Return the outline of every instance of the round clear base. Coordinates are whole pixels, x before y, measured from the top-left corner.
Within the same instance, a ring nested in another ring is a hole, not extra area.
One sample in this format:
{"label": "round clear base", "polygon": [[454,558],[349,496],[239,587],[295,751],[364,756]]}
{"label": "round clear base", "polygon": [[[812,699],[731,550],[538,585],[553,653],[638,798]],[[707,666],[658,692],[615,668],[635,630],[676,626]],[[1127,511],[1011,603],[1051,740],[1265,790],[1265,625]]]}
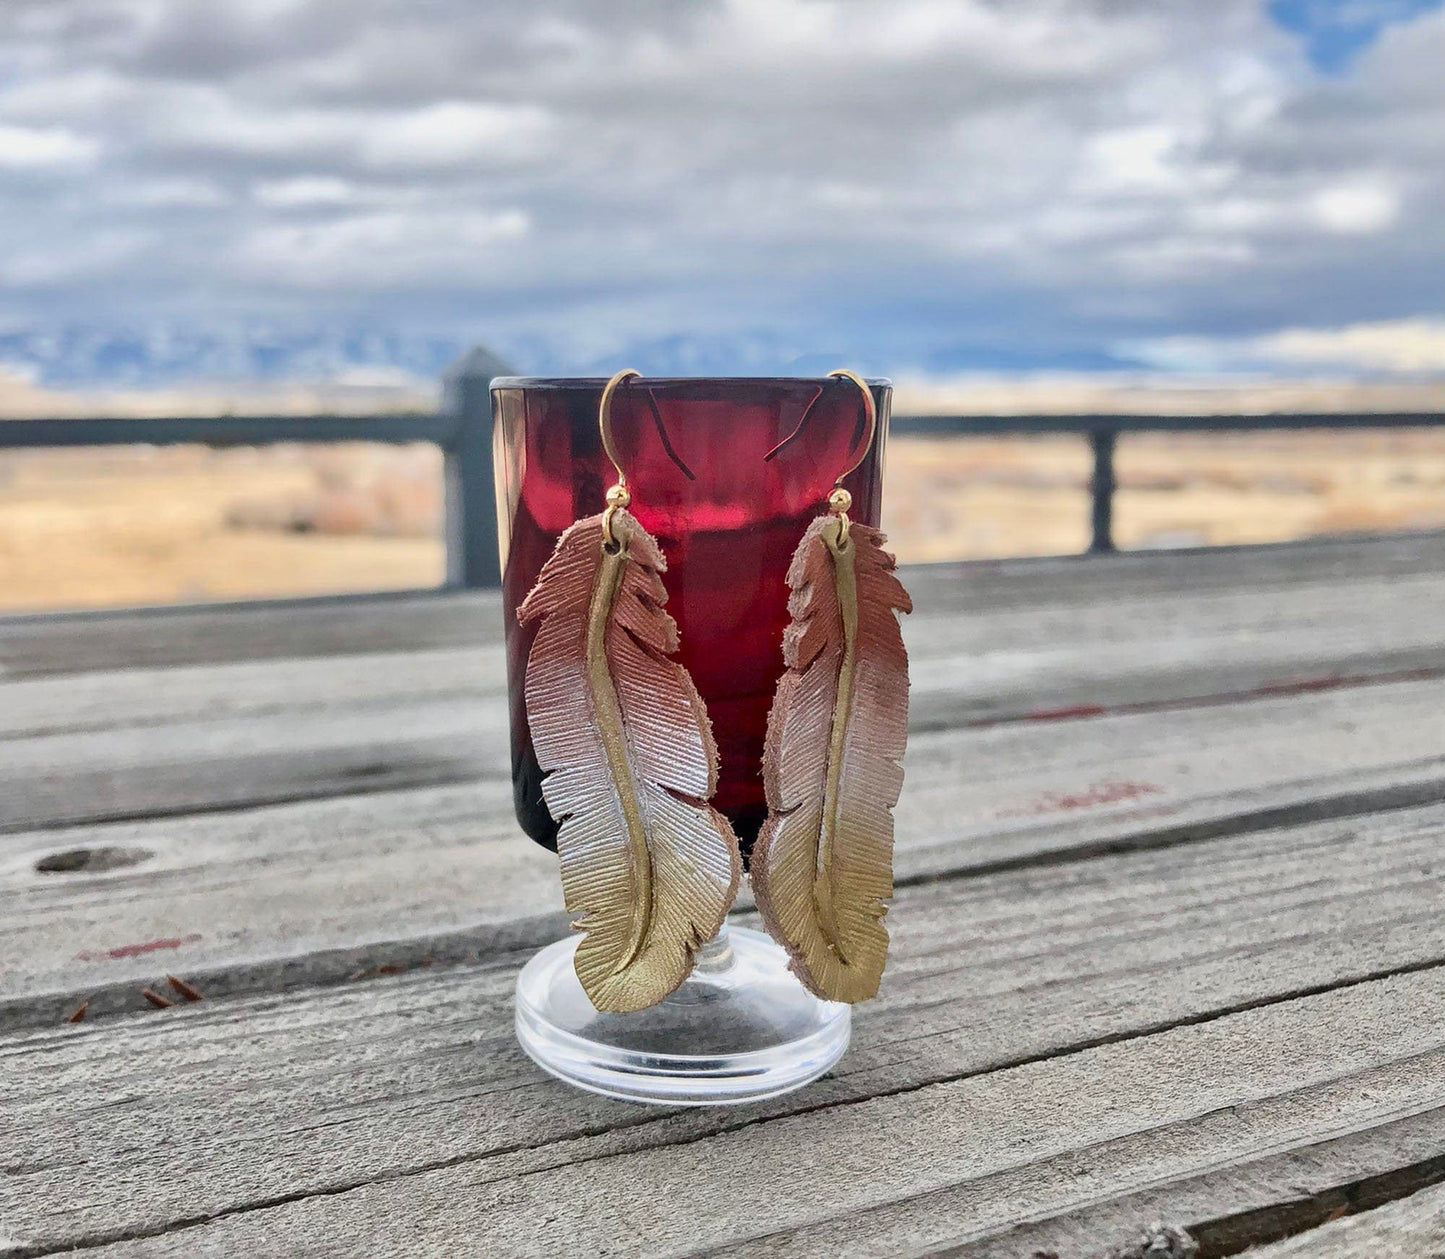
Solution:
{"label": "round clear base", "polygon": [[839,1060],[849,1045],[852,1008],[815,997],[788,971],[786,952],[759,931],[725,925],[718,937],[700,950],[693,973],[671,997],[654,1007],[632,1014],[602,1013],[593,1006],[576,977],[573,958],[580,937],[555,942],[532,957],[518,976],[515,1001],[515,1032],[523,1050],[545,1071],[580,1088],[625,1100],[666,1105],[738,1104],[786,1093],[818,1078]]}

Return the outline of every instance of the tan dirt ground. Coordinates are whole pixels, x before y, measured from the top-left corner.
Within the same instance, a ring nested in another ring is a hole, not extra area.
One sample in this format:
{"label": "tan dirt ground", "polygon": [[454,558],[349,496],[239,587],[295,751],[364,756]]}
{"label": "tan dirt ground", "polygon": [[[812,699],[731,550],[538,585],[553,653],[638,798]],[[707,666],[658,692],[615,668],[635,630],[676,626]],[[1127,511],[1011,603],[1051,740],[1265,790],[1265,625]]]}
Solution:
{"label": "tan dirt ground", "polygon": [[[433,448],[285,446],[259,450],[147,449],[0,452],[0,612],[97,607],[435,586],[443,579],[440,455]],[[1121,438],[1116,522],[1119,545],[1159,547],[1277,541],[1312,535],[1445,527],[1445,432],[1230,435]],[[1076,438],[899,439],[890,445],[884,522],[902,562],[1076,552],[1087,545],[1089,457]]]}

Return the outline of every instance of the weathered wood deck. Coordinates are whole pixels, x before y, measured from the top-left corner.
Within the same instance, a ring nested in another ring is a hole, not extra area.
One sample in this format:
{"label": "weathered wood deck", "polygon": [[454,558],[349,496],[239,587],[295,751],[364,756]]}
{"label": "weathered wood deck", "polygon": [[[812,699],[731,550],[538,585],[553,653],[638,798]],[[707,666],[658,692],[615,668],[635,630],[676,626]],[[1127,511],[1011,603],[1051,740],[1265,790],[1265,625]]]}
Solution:
{"label": "weathered wood deck", "polygon": [[[880,1000],[858,1009],[853,1047],[835,1074],[799,1094],[735,1110],[659,1112],[573,1092],[532,1068],[511,1039],[510,985],[527,952],[564,931],[553,858],[521,837],[511,817],[498,604],[467,595],[0,622],[0,1257],[87,1250],[100,1255],[613,1254],[1087,1256],[1129,1246],[1152,1220],[1189,1230],[1206,1258],[1269,1242],[1277,1256],[1445,1256],[1445,537],[913,570],[914,730],[899,824],[893,960]],[[168,992],[168,972],[198,987],[206,1001],[153,1009],[141,989]]]}

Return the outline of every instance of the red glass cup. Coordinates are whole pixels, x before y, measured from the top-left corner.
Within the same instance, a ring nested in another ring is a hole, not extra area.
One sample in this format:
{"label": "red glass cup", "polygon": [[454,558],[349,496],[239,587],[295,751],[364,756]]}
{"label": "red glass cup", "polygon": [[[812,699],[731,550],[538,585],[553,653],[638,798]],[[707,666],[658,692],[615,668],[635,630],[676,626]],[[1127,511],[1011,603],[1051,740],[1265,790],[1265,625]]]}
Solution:
{"label": "red glass cup", "polygon": [[[707,705],[720,753],[720,776],[714,804],[728,816],[747,850],[766,815],[761,766],[768,713],[783,663],[780,644],[788,621],[786,571],[808,522],[822,512],[839,473],[862,460],[843,483],[853,496],[852,518],[877,526],[881,507],[882,468],[891,399],[890,382],[870,381],[878,416],[876,436],[868,450],[866,410],[856,384],[846,379],[731,378],[639,379],[619,387],[609,407],[614,443],[633,494],[632,513],[659,541],[666,559],[667,608],[680,627],[681,657]],[[515,614],[562,532],[575,520],[603,511],[605,490],[618,479],[601,445],[597,414],[603,379],[498,378],[491,383],[506,630],[515,804],[520,825],[535,840],[555,850],[557,828],[544,803],[524,705],[524,676],[535,627],[520,626]]]}

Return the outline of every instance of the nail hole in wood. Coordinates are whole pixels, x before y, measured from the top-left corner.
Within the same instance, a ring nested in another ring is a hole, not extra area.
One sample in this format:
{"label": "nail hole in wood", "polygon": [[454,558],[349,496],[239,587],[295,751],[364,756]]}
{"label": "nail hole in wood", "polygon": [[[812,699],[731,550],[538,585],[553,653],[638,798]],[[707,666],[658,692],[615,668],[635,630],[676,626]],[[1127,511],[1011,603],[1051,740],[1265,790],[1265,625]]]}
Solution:
{"label": "nail hole in wood", "polygon": [[48,855],[35,863],[36,871],[43,874],[66,873],[98,873],[136,865],[150,858],[153,854],[144,848],[106,847],[73,849]]}

